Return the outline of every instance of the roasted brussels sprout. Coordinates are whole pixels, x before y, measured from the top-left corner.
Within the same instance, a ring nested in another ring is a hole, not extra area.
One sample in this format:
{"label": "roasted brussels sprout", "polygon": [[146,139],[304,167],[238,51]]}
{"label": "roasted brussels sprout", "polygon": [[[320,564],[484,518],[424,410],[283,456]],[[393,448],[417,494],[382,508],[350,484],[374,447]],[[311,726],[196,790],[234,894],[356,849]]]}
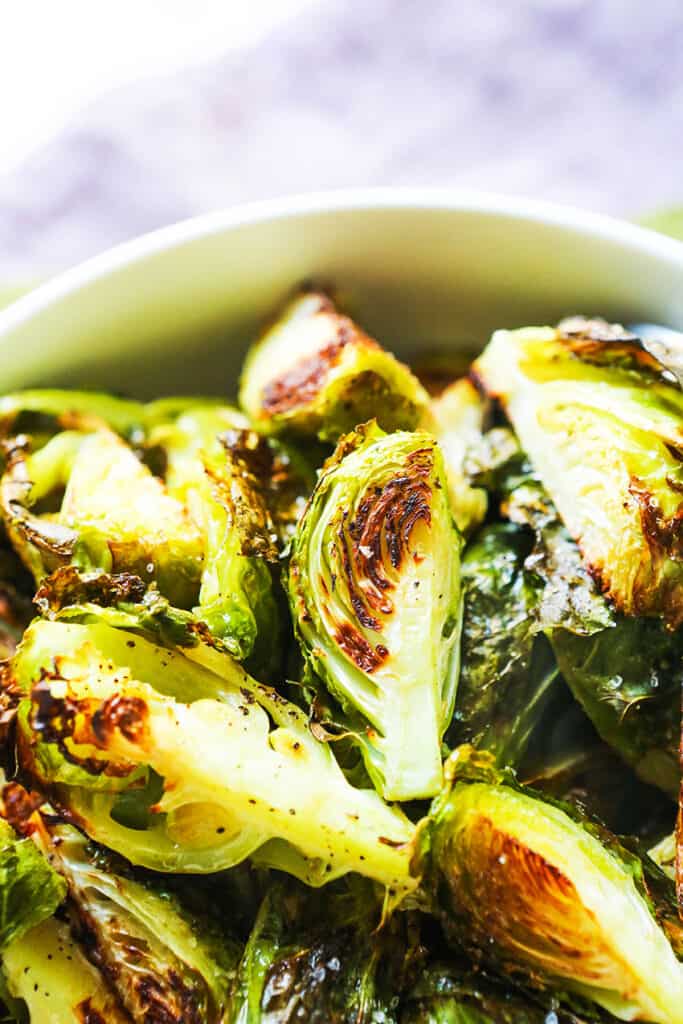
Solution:
{"label": "roasted brussels sprout", "polygon": [[[23,714],[21,754],[24,767],[43,784],[57,785],[56,799],[70,810],[93,838],[120,852],[132,862],[163,871],[204,872],[227,868],[249,856],[318,884],[353,870],[403,891],[414,886],[407,867],[413,827],[398,809],[388,807],[374,791],[356,789],[347,782],[329,746],[314,740],[303,712],[269,688],[255,682],[229,656],[204,643],[178,650],[162,647],[135,633],[92,622],[93,610],[84,614],[91,624],[37,621],[28,629],[9,673],[17,686],[31,698]],[[131,823],[126,802],[138,796],[138,819]]]}
{"label": "roasted brussels sprout", "polygon": [[433,906],[451,937],[483,963],[526,979],[539,987],[562,987],[591,999],[622,1020],[642,1019],[660,1024],[683,1022],[683,969],[668,938],[672,892],[666,914],[658,917],[653,906],[653,891],[642,862],[607,833],[581,818],[578,812],[548,802],[532,791],[516,786],[510,778],[490,768],[490,759],[465,747],[455,752],[447,765],[450,784],[435,803],[422,836],[422,855],[428,858],[426,884],[433,897]]}
{"label": "roasted brussels sprout", "polygon": [[451,717],[457,681],[461,611],[460,558],[461,539],[451,513],[441,453],[432,437],[422,432],[385,434],[373,421],[344,438],[323,469],[292,544],[289,585],[292,614],[311,669],[350,716],[370,774],[386,799],[409,799],[434,795],[441,783],[441,737]]}
{"label": "roasted brussels sprout", "polygon": [[[7,469],[0,485],[0,501],[7,531],[14,546],[38,582],[58,566],[70,563],[85,568],[133,572],[146,581],[155,580],[163,594],[180,607],[191,607],[198,590],[203,554],[199,530],[182,505],[168,494],[160,483],[117,435],[103,428],[92,432],[66,431],[56,435],[42,448],[30,455],[18,441],[11,449]],[[41,513],[33,508],[58,497],[62,488],[64,492],[56,512]]]}
{"label": "roasted brussels sprout", "polygon": [[643,619],[627,619],[620,616],[612,628],[588,636],[580,636],[563,629],[553,630],[551,640],[560,670],[575,696],[582,705],[602,737],[632,765],[640,777],[676,797],[679,786],[679,745],[681,688],[683,684],[683,637],[678,633],[672,635],[657,622]]}
{"label": "roasted brussels sprout", "polygon": [[243,1024],[295,1024],[300,1021],[315,1024],[396,1024],[399,992],[418,946],[410,918],[402,913],[380,925],[381,906],[371,888],[352,878],[346,886],[327,892],[324,907],[313,901],[303,888],[277,882],[270,887],[262,903],[240,965],[232,1010],[233,1018]]}
{"label": "roasted brussels sprout", "polygon": [[683,510],[680,491],[683,486],[681,429],[683,425],[683,394],[666,370],[630,336],[609,325],[575,324],[497,332],[473,369],[489,394],[501,401],[524,447],[573,538],[579,543],[586,564],[616,608],[625,615],[661,617],[672,629],[683,623],[683,552],[679,524]]}
{"label": "roasted brussels sprout", "polygon": [[458,528],[464,533],[469,533],[484,521],[487,509],[487,495],[485,489],[472,486],[466,471],[466,464],[469,448],[480,444],[487,411],[487,404],[469,379],[463,378],[450,385],[436,398],[431,400],[421,422],[421,426],[436,437],[443,452],[454,515]]}
{"label": "roasted brussels sprout", "polygon": [[553,693],[557,670],[551,649],[540,631],[538,612],[544,586],[535,574],[524,567],[534,545],[528,530],[509,523],[488,526],[478,534],[465,552],[462,569],[465,599],[460,676],[453,719],[446,738],[453,747],[468,741],[480,749],[491,751],[500,765],[518,765]]}
{"label": "roasted brussels sprout", "polygon": [[239,395],[241,405],[259,430],[270,433],[288,431],[334,441],[342,434],[374,416],[385,430],[414,428],[428,400],[427,394],[409,369],[368,336],[347,317],[340,314],[327,296],[317,291],[300,294],[290,302],[278,320],[251,349],[244,364]]}
{"label": "roasted brussels sprout", "polygon": [[[148,878],[145,882],[133,878],[122,862],[95,847],[73,826],[57,821],[49,808],[36,809],[20,824],[66,883],[68,894],[68,910],[73,930],[93,964],[103,972],[134,1021],[144,1023],[157,1020],[187,1024],[220,1024],[224,1019],[232,979],[242,951],[238,943],[206,917],[200,918],[184,909],[178,898]],[[5,788],[5,798],[16,802],[15,785]]]}

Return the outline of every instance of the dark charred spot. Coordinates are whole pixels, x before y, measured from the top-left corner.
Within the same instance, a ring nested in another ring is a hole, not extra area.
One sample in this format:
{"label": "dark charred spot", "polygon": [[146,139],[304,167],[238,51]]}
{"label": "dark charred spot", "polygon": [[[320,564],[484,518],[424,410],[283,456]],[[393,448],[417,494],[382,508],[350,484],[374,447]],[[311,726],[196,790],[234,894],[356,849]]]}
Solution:
{"label": "dark charred spot", "polygon": [[338,628],[335,639],[338,644],[355,664],[363,671],[371,673],[381,666],[388,656],[386,648],[380,645],[376,648],[371,645],[360,632],[349,623],[342,623]]}
{"label": "dark charred spot", "polygon": [[92,1005],[92,999],[89,997],[75,1007],[75,1011],[81,1024],[107,1024],[107,1022],[100,1012],[95,1009]]}
{"label": "dark charred spot", "polygon": [[645,341],[619,324],[610,323],[600,318],[587,318],[580,315],[563,319],[558,326],[558,338],[572,354],[585,362],[602,365],[608,362],[612,365],[619,365],[626,369],[636,369],[661,378],[668,383],[678,384],[677,376],[658,357],[658,353],[652,343]]}
{"label": "dark charred spot", "polygon": [[[106,723],[110,720],[111,714],[105,714],[105,708],[117,699],[112,698],[103,705],[97,698],[77,699],[67,693],[65,697],[56,698],[52,693],[50,685],[50,674],[44,672],[41,680],[32,690],[31,725],[34,733],[44,742],[56,744],[65,759],[94,775],[102,774],[114,777],[125,777],[133,771],[133,765],[91,757],[81,757],[75,754],[68,742],[96,746],[104,746],[107,732]],[[96,729],[94,719],[99,716],[99,729]],[[128,723],[125,728],[133,728],[132,723]],[[113,711],[115,718],[118,712],[114,706]],[[137,698],[120,698],[124,701]]]}
{"label": "dark charred spot", "polygon": [[392,840],[391,838],[382,836],[378,837],[378,843],[397,849],[402,847],[405,845],[403,841]]}
{"label": "dark charred spot", "polygon": [[69,565],[59,568],[43,580],[35,595],[34,602],[42,614],[48,616],[72,605],[87,602],[94,602],[106,608],[124,602],[138,603],[143,600],[147,586],[140,577],[129,573],[109,574],[100,571],[80,572],[76,567]]}
{"label": "dark charred spot", "polygon": [[136,697],[129,697],[117,694],[105,701],[101,708],[92,715],[92,727],[94,735],[100,742],[105,743],[116,729],[131,743],[142,743],[145,737],[147,722],[147,705],[143,699]]}
{"label": "dark charred spot", "polygon": [[432,494],[433,446],[426,446],[409,454],[405,461],[405,472],[380,485],[370,487],[360,500],[352,522],[343,515],[338,531],[338,547],[351,604],[358,621],[367,629],[380,630],[377,614],[392,615],[394,608],[389,592],[395,585],[387,569],[387,561],[395,572],[400,570],[406,558],[416,556],[409,547],[412,534],[419,521],[429,526],[432,520],[431,502]]}
{"label": "dark charred spot", "polygon": [[676,561],[683,561],[683,502],[672,516],[666,516],[656,498],[638,478],[632,477],[629,486],[629,493],[638,505],[642,529],[653,556],[658,554]]}
{"label": "dark charred spot", "polygon": [[15,782],[11,782],[3,787],[2,796],[4,811],[4,816],[8,823],[20,834],[27,834],[34,830],[29,823],[34,813],[40,806],[43,800],[37,793],[30,793],[22,786]]}

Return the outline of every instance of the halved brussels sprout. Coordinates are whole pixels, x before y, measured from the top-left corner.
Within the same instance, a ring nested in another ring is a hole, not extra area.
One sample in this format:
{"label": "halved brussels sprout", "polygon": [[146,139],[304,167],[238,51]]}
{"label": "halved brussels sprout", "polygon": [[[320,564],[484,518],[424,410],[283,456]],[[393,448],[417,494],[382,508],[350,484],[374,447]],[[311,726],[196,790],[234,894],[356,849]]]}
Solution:
{"label": "halved brussels sprout", "polygon": [[541,720],[556,687],[557,668],[547,641],[540,633],[539,612],[543,591],[542,582],[526,566],[534,541],[526,529],[508,523],[488,526],[479,532],[464,552],[462,574],[465,594],[460,676],[453,719],[446,740],[453,746],[468,742],[480,749],[491,751],[499,765],[519,765],[534,731]]}
{"label": "halved brussels sprout", "polygon": [[[166,871],[217,871],[253,856],[318,884],[353,870],[403,891],[414,886],[408,868],[413,827],[400,811],[386,805],[374,791],[356,789],[347,782],[329,747],[313,739],[304,713],[271,689],[255,682],[226,654],[202,643],[181,652],[161,647],[136,634],[102,625],[36,621],[27,632],[13,664],[12,678],[32,698],[28,729],[22,729],[21,757],[26,769],[45,783],[59,782],[56,798],[77,815],[88,833],[136,863]],[[128,822],[125,797],[140,794],[139,822]],[[145,803],[160,776],[160,790]]]}
{"label": "halved brussels sprout", "polygon": [[[52,438],[44,447],[30,455],[19,445],[14,446],[0,488],[3,517],[13,544],[38,582],[58,566],[71,563],[81,567],[133,572],[146,581],[153,580],[173,603],[188,607],[197,593],[203,555],[199,531],[190,516],[117,435],[103,428],[87,433],[66,430]],[[59,496],[64,489],[57,512],[36,514],[31,507]]]}
{"label": "halved brussels sprout", "polygon": [[21,1020],[27,1018],[29,1024],[133,1024],[133,1020],[121,1005],[116,995],[97,969],[88,961],[81,947],[73,938],[68,923],[50,917],[34,927],[4,950],[1,959],[7,990],[12,999],[18,1001],[17,1012]]}
{"label": "halved brussels sprout", "polygon": [[487,404],[469,379],[463,378],[450,385],[436,398],[431,400],[420,424],[422,428],[433,434],[439,443],[444,457],[454,515],[458,528],[464,533],[469,533],[484,521],[487,509],[487,494],[483,488],[472,486],[466,471],[466,465],[469,448],[480,445],[487,412]]}
{"label": "halved brussels sprout", "polygon": [[138,881],[111,857],[88,842],[73,826],[57,823],[48,806],[43,813],[36,811],[23,823],[38,848],[67,883],[70,915],[76,935],[82,935],[88,956],[102,971],[135,1021],[146,1022],[156,1020],[189,1024],[220,1024],[224,1019],[232,980],[241,952],[239,945],[207,918],[189,914],[174,895],[150,881]]}
{"label": "halved brussels sprout", "polygon": [[461,538],[451,513],[442,456],[434,438],[423,432],[386,434],[372,421],[341,440],[334,455],[325,465],[292,544],[289,586],[292,613],[309,665],[356,725],[367,769],[387,799],[409,799],[433,795],[441,785],[441,737],[450,720],[457,685],[461,612],[460,561]]}
{"label": "halved brussels sprout", "polygon": [[[434,908],[453,937],[491,967],[526,976],[537,985],[562,986],[590,998],[622,1020],[642,1019],[660,1024],[679,1024],[683,1019],[683,968],[670,944],[667,919],[656,915],[643,864],[607,834],[563,808],[513,784],[506,776],[491,770],[485,758],[460,747],[447,766],[452,785],[435,803],[424,836],[430,867],[427,884],[433,896]],[[668,916],[673,894],[669,891]]]}
{"label": "halved brussels sprout", "polygon": [[247,427],[247,420],[238,412],[228,407],[192,408],[182,414],[174,422],[160,426],[150,434],[150,442],[161,445],[166,455],[166,485],[170,494],[188,507],[202,534],[204,558],[198,604],[194,610],[199,620],[240,660],[250,659],[253,670],[269,676],[276,667],[281,649],[279,611],[273,592],[273,582],[268,564],[278,558],[277,534],[265,497],[265,487],[253,472],[253,463],[266,443]]}
{"label": "halved brussels sprout", "polygon": [[586,565],[621,613],[637,616],[660,616],[672,629],[683,623],[683,548],[680,524],[683,513],[683,394],[666,369],[630,337],[613,328],[574,323],[557,328],[533,328],[497,332],[473,368],[489,394],[499,399],[568,529],[580,547]]}
{"label": "halved brussels sprout", "polygon": [[409,369],[367,335],[351,320],[337,311],[329,297],[319,292],[303,293],[290,302],[278,320],[249,351],[243,368],[239,397],[240,403],[259,430],[270,433],[289,431],[335,441],[345,432],[374,416],[386,430],[414,428],[428,400],[427,394]]}

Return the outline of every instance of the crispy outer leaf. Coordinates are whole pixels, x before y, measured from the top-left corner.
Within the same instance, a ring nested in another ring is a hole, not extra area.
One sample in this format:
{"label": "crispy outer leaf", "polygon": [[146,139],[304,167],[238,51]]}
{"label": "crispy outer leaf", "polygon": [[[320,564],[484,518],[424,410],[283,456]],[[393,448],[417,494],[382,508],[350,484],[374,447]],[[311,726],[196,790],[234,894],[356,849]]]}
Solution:
{"label": "crispy outer leaf", "polygon": [[453,746],[466,742],[492,753],[500,764],[518,764],[552,694],[557,671],[545,638],[539,635],[538,610],[545,592],[542,582],[525,567],[533,542],[528,530],[512,524],[499,524],[484,528],[466,550],[462,565],[465,599],[460,677],[453,720],[447,735],[448,742]]}

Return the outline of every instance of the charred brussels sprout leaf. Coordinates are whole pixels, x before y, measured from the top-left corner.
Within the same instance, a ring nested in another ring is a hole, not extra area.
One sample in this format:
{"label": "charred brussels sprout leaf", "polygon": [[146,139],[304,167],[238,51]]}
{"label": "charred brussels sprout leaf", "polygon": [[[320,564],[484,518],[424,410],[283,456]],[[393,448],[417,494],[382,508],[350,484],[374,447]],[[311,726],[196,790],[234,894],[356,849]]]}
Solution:
{"label": "charred brussels sprout leaf", "polygon": [[452,746],[467,742],[491,752],[501,765],[517,765],[523,756],[534,728],[539,722],[553,692],[557,671],[547,640],[539,634],[538,611],[544,588],[537,576],[525,568],[533,543],[528,531],[511,524],[499,524],[485,528],[466,550],[462,566],[465,600],[460,677],[453,720],[446,738]]}
{"label": "charred brussels sprout leaf", "polygon": [[384,434],[373,422],[344,438],[322,472],[292,545],[289,585],[292,614],[311,667],[341,706],[360,723],[358,731],[367,769],[387,799],[406,799],[429,796],[438,790],[441,780],[440,739],[451,717],[457,681],[461,604],[460,581],[460,536],[451,514],[441,453],[433,439],[423,432]]}
{"label": "charred brussels sprout leaf", "polygon": [[444,458],[455,519],[459,529],[464,533],[469,533],[484,521],[487,509],[487,496],[484,488],[472,486],[466,471],[467,458],[469,449],[480,445],[487,412],[487,403],[480,395],[470,380],[461,379],[449,386],[436,398],[431,401],[421,422],[422,427],[433,434],[439,442]]}
{"label": "charred brussels sprout leaf", "polygon": [[399,914],[380,925],[381,908],[371,888],[352,878],[346,888],[332,887],[327,891],[324,907],[319,905],[304,888],[275,882],[264,898],[239,969],[233,1008],[233,1018],[243,1024],[295,1024],[300,1021],[317,1024],[396,1024],[399,993],[418,948],[410,915]]}
{"label": "charred brussels sprout leaf", "polygon": [[596,1007],[587,1007],[574,1011],[560,1006],[559,1001],[550,994],[520,991],[510,985],[509,980],[503,981],[467,966],[450,963],[430,965],[403,1001],[399,1024],[591,1024],[595,1022],[615,1022],[616,1018]]}
{"label": "charred brussels sprout leaf", "polygon": [[675,797],[678,785],[678,754],[681,687],[683,683],[683,641],[658,620],[627,617],[614,611],[602,595],[581,562],[580,552],[561,521],[551,499],[522,457],[512,454],[506,464],[498,468],[496,485],[504,514],[514,522],[531,528],[536,540],[524,563],[526,571],[535,577],[540,593],[536,620],[550,641],[562,675],[603,739],[619,752],[644,781],[657,785]]}
{"label": "charred brussels sprout leaf", "polygon": [[165,450],[167,463],[166,484],[170,494],[188,506],[202,533],[204,558],[198,604],[194,611],[200,621],[240,660],[251,659],[250,666],[259,673],[272,674],[278,663],[280,623],[268,562],[277,561],[278,552],[275,528],[266,500],[265,483],[259,477],[260,461],[271,452],[259,436],[248,430],[243,415],[228,407],[187,410],[173,423],[160,426],[150,437]]}
{"label": "charred brussels sprout leaf", "polygon": [[683,638],[679,632],[671,634],[656,621],[618,617],[614,627],[588,636],[580,636],[563,629],[553,630],[551,640],[560,670],[575,696],[582,705],[602,737],[632,765],[642,779],[660,787],[675,797],[679,787],[679,760],[681,688],[683,684]]}
{"label": "charred brussels sprout leaf", "polygon": [[[346,779],[329,746],[314,740],[303,712],[272,690],[256,682],[226,654],[203,644],[177,651],[156,645],[137,634],[103,625],[36,621],[28,631],[12,666],[14,681],[31,698],[21,743],[23,765],[43,783],[58,783],[56,798],[78,818],[89,835],[143,866],[165,871],[206,872],[228,868],[250,855],[317,884],[354,870],[400,890],[413,888],[408,866],[413,827],[400,811],[386,805],[374,791],[354,789]],[[152,804],[140,807],[140,822],[122,821],[118,811],[124,794],[137,795],[157,776],[163,783]]]}
{"label": "charred brussels sprout leaf", "polygon": [[[131,572],[148,581],[155,580],[161,590],[175,605],[189,607],[198,588],[202,557],[199,531],[181,504],[169,495],[161,484],[117,435],[103,428],[90,433],[66,431],[56,435],[41,449],[29,455],[19,444],[12,449],[0,493],[3,514],[10,539],[37,581],[61,565],[72,563],[79,567]],[[59,498],[63,492],[57,511],[41,513],[34,506]]]}
{"label": "charred brussels sprout leaf", "polygon": [[606,833],[579,816],[511,783],[510,779],[488,768],[483,757],[461,747],[451,758],[447,770],[454,783],[435,804],[423,838],[430,864],[427,884],[432,893],[435,908],[452,937],[483,962],[528,979],[540,987],[563,987],[590,999],[623,1020],[642,1019],[661,1024],[679,1024],[683,1019],[683,970],[667,937],[666,921],[656,915],[642,862]]}
{"label": "charred brussels sprout leaf", "polygon": [[30,839],[19,837],[5,820],[0,819],[0,951],[4,949],[42,921],[52,915],[64,898],[65,888],[60,878],[43,858]]}
{"label": "charred brussels sprout leaf", "polygon": [[294,299],[286,308],[280,318],[251,349],[245,362],[240,385],[240,403],[260,431],[272,433],[289,431],[335,441],[345,432],[374,416],[386,430],[415,427],[428,400],[427,394],[409,369],[368,336],[347,317],[340,314],[328,297],[320,293],[305,293]]}
{"label": "charred brussels sprout leaf", "polygon": [[474,368],[490,396],[499,398],[534,466],[573,538],[579,543],[586,564],[619,611],[627,615],[660,617],[674,629],[683,621],[683,549],[681,545],[683,428],[683,394],[663,367],[630,338],[612,329],[600,332],[559,327],[497,332]]}
{"label": "charred brussels sprout leaf", "polygon": [[87,959],[81,947],[73,938],[68,923],[50,917],[33,928],[22,937],[11,944],[2,954],[2,965],[8,992],[18,1003],[19,1021],[28,1020],[29,1024],[133,1024],[133,1020],[121,1005],[117,997],[100,973]]}

